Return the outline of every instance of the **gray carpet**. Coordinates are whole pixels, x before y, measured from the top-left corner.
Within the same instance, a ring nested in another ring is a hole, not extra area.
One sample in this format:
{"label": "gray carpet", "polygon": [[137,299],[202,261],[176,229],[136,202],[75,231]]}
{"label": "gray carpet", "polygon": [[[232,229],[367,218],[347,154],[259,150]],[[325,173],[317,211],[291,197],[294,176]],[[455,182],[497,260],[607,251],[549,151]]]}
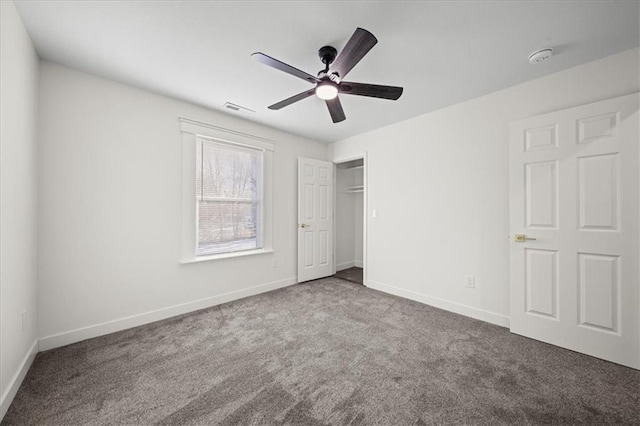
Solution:
{"label": "gray carpet", "polygon": [[359,284],[363,284],[363,268],[357,267],[353,267],[339,271],[337,271],[333,277],[338,278],[355,283]]}
{"label": "gray carpet", "polygon": [[506,329],[385,294],[334,277],[294,286],[38,354],[2,424],[49,425],[92,424],[299,424],[312,425],[335,424],[396,425],[449,424],[638,424],[640,420],[640,372],[511,334]]}

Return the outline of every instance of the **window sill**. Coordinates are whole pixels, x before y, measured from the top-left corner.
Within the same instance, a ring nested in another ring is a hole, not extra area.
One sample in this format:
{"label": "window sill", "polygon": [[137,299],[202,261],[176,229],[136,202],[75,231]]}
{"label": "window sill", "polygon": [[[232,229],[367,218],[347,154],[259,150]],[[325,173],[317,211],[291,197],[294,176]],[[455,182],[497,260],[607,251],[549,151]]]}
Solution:
{"label": "window sill", "polygon": [[195,258],[184,259],[180,261],[180,264],[186,264],[203,262],[215,260],[232,258],[248,256],[268,253],[272,253],[275,251],[272,249],[258,249],[254,250],[250,250],[235,252],[212,255],[193,257]]}

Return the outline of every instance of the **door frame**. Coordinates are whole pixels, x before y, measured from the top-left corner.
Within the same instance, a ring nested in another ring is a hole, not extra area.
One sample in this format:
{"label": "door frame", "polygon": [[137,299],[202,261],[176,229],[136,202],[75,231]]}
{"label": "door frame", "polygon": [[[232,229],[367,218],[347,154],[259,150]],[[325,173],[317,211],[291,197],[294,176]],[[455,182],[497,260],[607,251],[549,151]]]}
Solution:
{"label": "door frame", "polygon": [[335,158],[332,160],[333,164],[334,181],[333,196],[333,226],[334,230],[333,241],[333,274],[336,274],[336,258],[337,232],[335,232],[336,226],[337,191],[336,192],[337,178],[337,165],[356,160],[363,160],[363,227],[362,231],[363,257],[363,285],[367,286],[367,256],[368,226],[368,191],[369,187],[368,180],[368,166],[367,151],[346,157]]}

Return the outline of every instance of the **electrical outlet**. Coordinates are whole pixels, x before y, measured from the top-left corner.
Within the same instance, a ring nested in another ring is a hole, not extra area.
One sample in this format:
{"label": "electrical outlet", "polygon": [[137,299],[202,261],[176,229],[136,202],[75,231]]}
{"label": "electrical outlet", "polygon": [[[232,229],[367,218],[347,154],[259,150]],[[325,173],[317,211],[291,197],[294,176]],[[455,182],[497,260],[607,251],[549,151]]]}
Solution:
{"label": "electrical outlet", "polygon": [[474,276],[468,275],[467,277],[466,275],[465,281],[466,287],[471,288],[475,288],[475,280]]}
{"label": "electrical outlet", "polygon": [[28,318],[27,316],[27,312],[28,311],[24,310],[22,312],[22,330],[23,332],[26,330],[27,326],[27,322]]}

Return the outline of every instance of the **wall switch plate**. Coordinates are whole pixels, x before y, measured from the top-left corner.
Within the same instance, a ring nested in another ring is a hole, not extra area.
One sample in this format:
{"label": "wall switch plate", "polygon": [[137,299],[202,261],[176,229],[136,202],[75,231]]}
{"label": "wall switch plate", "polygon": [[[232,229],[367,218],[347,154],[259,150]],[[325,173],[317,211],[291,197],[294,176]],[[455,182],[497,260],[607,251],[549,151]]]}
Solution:
{"label": "wall switch plate", "polygon": [[474,276],[468,275],[465,279],[465,283],[466,287],[471,288],[475,288],[475,280]]}
{"label": "wall switch plate", "polygon": [[23,312],[22,310],[21,325],[21,330],[24,331],[26,330],[27,326],[27,320],[28,320],[27,316],[27,312],[25,309]]}
{"label": "wall switch plate", "polygon": [[278,265],[278,261],[277,257],[273,257],[272,262],[272,267],[276,268]]}
{"label": "wall switch plate", "polygon": [[372,218],[377,218],[377,209],[373,209],[372,212]]}

